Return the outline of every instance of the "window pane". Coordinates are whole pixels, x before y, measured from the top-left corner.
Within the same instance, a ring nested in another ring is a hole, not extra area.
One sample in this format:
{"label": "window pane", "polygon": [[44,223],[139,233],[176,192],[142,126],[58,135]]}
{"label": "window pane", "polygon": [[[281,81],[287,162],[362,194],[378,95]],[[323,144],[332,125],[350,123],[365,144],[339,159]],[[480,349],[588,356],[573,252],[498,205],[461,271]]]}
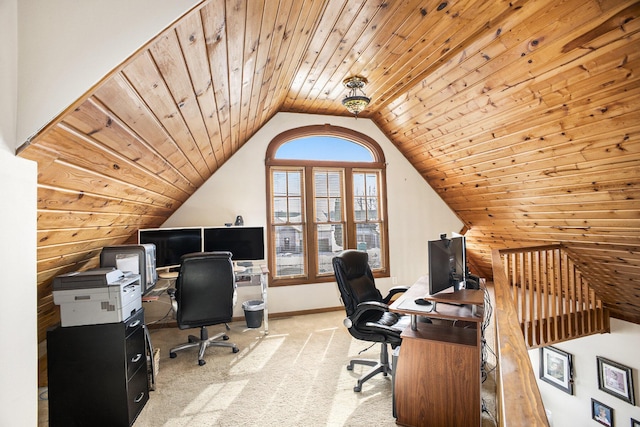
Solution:
{"label": "window pane", "polygon": [[288,180],[288,186],[287,193],[291,196],[302,196],[302,173],[299,171],[290,171],[287,172]]}
{"label": "window pane", "polygon": [[288,198],[288,222],[295,223],[299,223],[303,222],[302,211],[302,200],[300,197]]}
{"label": "window pane", "polygon": [[275,196],[282,196],[287,194],[287,172],[273,172],[273,187],[272,194]]}
{"label": "window pane", "polygon": [[377,189],[378,183],[377,174],[369,173],[367,174],[366,175],[366,184],[365,191],[366,189],[366,194],[370,196],[376,196],[378,193]]}
{"label": "window pane", "polygon": [[314,172],[315,192],[314,196],[316,209],[315,218],[318,223],[339,222],[343,217],[342,213],[343,171],[331,171],[316,169]]}
{"label": "window pane", "polygon": [[328,195],[332,197],[342,197],[342,173],[335,171],[337,172],[330,172],[328,175]]}
{"label": "window pane", "polygon": [[304,234],[301,227],[289,226],[275,226],[275,247],[276,257],[275,261],[276,267],[276,271],[275,275],[279,277],[286,276],[296,276],[305,274],[305,249]]}
{"label": "window pane", "polygon": [[356,224],[357,244],[357,249],[367,251],[369,258],[369,264],[372,269],[380,268],[382,267],[381,238],[381,229],[379,223],[362,223]]}
{"label": "window pane", "polygon": [[330,221],[333,222],[342,222],[342,207],[341,198],[330,198],[329,203],[330,209],[329,207]]}
{"label": "window pane", "polygon": [[378,216],[378,198],[376,197],[368,197],[367,200],[367,219],[370,221],[374,221],[379,219]]}
{"label": "window pane", "polygon": [[327,182],[327,173],[316,172],[314,173],[315,185],[315,193],[316,197],[322,197],[328,195]]}
{"label": "window pane", "polygon": [[344,247],[343,238],[343,226],[340,224],[321,224],[317,226],[317,254],[318,274],[333,274],[332,258],[342,251]]}
{"label": "window pane", "polygon": [[353,174],[354,190],[354,217],[356,222],[378,221],[380,218],[380,200],[378,196],[378,192],[379,174],[375,172],[357,172]]}
{"label": "window pane", "polygon": [[325,222],[329,221],[329,200],[325,198],[316,198],[316,222]]}
{"label": "window pane", "polygon": [[275,154],[275,158],[280,159],[328,160],[363,162],[370,162],[374,161],[374,157],[371,151],[363,145],[342,138],[336,137],[319,135],[295,139],[285,143],[280,146]]}

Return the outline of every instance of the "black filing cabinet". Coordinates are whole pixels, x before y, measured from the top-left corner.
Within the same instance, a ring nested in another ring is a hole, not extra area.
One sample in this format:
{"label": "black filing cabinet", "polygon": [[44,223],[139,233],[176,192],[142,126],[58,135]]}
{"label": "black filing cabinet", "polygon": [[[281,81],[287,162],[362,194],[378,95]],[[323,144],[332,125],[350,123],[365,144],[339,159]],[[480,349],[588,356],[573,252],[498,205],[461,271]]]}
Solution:
{"label": "black filing cabinet", "polygon": [[47,338],[49,417],[49,426],[54,427],[107,426],[112,427],[131,426],[149,398],[149,391],[144,326],[144,313],[141,309],[123,322],[82,326],[58,327],[48,331]]}

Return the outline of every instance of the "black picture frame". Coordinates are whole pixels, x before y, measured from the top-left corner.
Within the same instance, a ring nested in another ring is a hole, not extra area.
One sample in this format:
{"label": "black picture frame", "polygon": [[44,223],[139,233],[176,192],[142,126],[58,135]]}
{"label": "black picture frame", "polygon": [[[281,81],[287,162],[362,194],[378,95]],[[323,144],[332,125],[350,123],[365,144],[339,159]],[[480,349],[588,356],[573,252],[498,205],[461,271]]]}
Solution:
{"label": "black picture frame", "polygon": [[597,356],[598,384],[599,389],[635,406],[635,397],[632,370],[631,368],[616,362],[607,359],[603,357]]}
{"label": "black picture frame", "polygon": [[613,408],[598,401],[592,398],[591,403],[592,419],[603,425],[610,427],[614,427]]}
{"label": "black picture frame", "polygon": [[540,379],[569,394],[573,395],[574,392],[573,387],[574,382],[573,375],[573,358],[572,354],[563,351],[551,346],[540,347],[539,375]]}
{"label": "black picture frame", "polygon": [[631,418],[631,427],[640,427],[640,421],[639,421],[635,419]]}

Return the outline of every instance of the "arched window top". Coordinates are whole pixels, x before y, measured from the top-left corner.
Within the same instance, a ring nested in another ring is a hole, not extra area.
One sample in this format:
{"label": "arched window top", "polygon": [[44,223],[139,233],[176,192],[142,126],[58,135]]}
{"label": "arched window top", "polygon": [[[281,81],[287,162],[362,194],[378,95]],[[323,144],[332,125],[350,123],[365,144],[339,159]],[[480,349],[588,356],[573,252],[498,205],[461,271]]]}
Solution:
{"label": "arched window top", "polygon": [[343,138],[323,135],[298,138],[288,141],[280,145],[275,153],[275,159],[289,159],[327,161],[373,162],[374,158],[372,153],[369,149],[362,145]]}
{"label": "arched window top", "polygon": [[378,144],[371,138],[365,135],[347,128],[328,125],[307,126],[293,129],[281,133],[272,140],[267,149],[266,160],[267,164],[275,162],[279,163],[294,160],[321,162],[347,162],[375,164],[385,164],[384,155]]}

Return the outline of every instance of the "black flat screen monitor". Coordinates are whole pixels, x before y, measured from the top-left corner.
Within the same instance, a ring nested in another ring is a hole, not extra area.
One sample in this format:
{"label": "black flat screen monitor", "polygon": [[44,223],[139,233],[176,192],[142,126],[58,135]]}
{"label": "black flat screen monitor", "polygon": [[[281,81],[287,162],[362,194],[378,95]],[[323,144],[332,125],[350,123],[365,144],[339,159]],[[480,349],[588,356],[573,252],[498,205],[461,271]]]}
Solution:
{"label": "black flat screen monitor", "polygon": [[466,250],[465,239],[462,235],[448,239],[442,239],[428,242],[429,278],[429,293],[433,295],[451,288],[455,290],[459,290],[459,284],[465,282],[466,272]]}
{"label": "black flat screen monitor", "polygon": [[178,266],[182,255],[202,251],[202,228],[166,228],[164,229],[140,229],[138,236],[139,244],[153,243],[156,247],[156,266],[161,267]]}
{"label": "black flat screen monitor", "polygon": [[228,251],[232,253],[232,259],[235,261],[245,261],[262,260],[265,258],[264,233],[264,227],[217,227],[213,228],[204,228],[204,250],[208,252],[211,251]]}

